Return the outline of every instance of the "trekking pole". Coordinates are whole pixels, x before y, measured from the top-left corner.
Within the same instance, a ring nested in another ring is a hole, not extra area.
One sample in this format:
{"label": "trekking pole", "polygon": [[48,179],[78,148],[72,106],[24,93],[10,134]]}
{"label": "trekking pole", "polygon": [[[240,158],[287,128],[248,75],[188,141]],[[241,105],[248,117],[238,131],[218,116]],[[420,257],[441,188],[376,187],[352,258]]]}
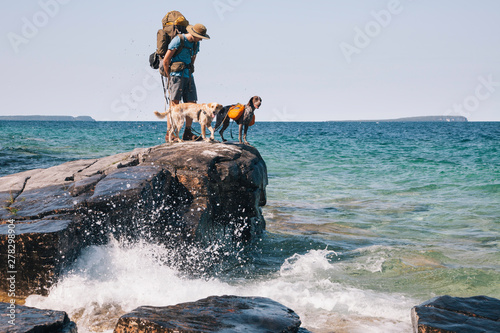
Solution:
{"label": "trekking pole", "polygon": [[[165,106],[164,110],[166,113],[167,104],[169,104],[169,98],[167,97],[167,93],[164,81],[164,79],[163,75],[160,74],[163,88],[165,100]],[[167,87],[168,85],[168,80],[167,82]]]}

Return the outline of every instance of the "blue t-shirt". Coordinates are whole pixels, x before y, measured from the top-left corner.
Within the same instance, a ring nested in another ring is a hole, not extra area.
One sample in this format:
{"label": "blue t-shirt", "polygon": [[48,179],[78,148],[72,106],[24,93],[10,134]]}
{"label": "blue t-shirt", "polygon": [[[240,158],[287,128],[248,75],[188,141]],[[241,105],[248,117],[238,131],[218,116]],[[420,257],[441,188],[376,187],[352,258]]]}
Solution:
{"label": "blue t-shirt", "polygon": [[[169,50],[178,49],[180,46],[180,37],[184,38],[184,44],[183,48],[180,53],[172,58],[171,62],[183,62],[187,65],[191,63],[191,58],[199,52],[200,43],[198,42],[194,43],[187,40],[184,35],[178,35],[173,38],[168,47]],[[184,69],[182,75],[185,77],[189,77],[190,73],[189,69]],[[170,75],[173,76],[181,76],[181,72],[171,72]],[[192,48],[195,47],[195,50]]]}

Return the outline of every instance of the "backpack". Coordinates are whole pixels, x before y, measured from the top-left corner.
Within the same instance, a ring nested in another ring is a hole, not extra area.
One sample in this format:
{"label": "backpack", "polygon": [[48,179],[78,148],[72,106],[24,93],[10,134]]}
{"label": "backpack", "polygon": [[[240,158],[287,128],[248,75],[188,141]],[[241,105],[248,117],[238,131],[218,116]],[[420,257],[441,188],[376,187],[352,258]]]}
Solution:
{"label": "backpack", "polygon": [[[241,104],[238,103],[238,104],[231,106],[228,111],[227,116],[235,121],[237,121],[244,113],[245,109],[245,105]],[[251,121],[250,120],[249,126],[250,126],[254,125],[255,121],[255,114],[254,114]]]}
{"label": "backpack", "polygon": [[[169,11],[162,20],[162,24],[163,28],[158,30],[157,35],[157,50],[149,56],[150,66],[154,69],[158,69],[160,62],[163,58],[168,50],[168,46],[172,39],[178,34],[182,33],[186,33],[186,28],[189,23],[183,15],[178,11]],[[181,37],[181,45],[176,51],[175,55],[181,51],[183,47],[183,40]]]}
{"label": "backpack", "polygon": [[227,114],[230,119],[237,120],[243,115],[245,109],[245,105],[241,104],[237,104],[230,107]]}

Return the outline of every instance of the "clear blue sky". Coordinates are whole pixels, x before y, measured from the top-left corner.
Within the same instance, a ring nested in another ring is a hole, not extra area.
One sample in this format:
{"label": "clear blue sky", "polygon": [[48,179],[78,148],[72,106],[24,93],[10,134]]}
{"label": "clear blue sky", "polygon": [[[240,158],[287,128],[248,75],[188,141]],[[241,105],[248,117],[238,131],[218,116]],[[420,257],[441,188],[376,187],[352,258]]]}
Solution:
{"label": "clear blue sky", "polygon": [[180,10],[191,23],[204,23],[212,39],[202,42],[195,73],[199,102],[246,103],[251,96],[257,94],[263,98],[262,108],[257,111],[257,121],[309,121],[375,119],[444,114],[463,115],[474,121],[500,121],[500,0],[349,0],[287,1],[259,0],[137,1],[25,0],[2,2],[0,26],[1,105],[0,115],[89,115],[98,120],[118,120],[141,121],[156,120],[152,111],[164,109],[163,93],[158,72],[149,68],[148,57],[156,48],[156,32],[161,26],[161,19],[170,10]]}

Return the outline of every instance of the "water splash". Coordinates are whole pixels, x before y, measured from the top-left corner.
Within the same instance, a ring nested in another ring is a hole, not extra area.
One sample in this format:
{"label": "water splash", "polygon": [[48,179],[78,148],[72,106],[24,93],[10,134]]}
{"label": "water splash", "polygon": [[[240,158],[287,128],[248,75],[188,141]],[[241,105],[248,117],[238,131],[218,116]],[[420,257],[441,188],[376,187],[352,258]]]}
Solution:
{"label": "water splash", "polygon": [[[58,284],[53,287],[47,297],[31,295],[26,301],[26,305],[66,311],[77,324],[80,332],[111,332],[120,316],[141,305],[164,306],[193,301],[213,295],[265,296],[275,300],[295,310],[301,318],[303,326],[315,332],[329,332],[335,328],[352,332],[357,330],[362,331],[363,326],[380,327],[381,332],[391,332],[410,331],[409,310],[414,302],[398,295],[391,295],[357,289],[335,281],[335,277],[340,270],[335,252],[327,250],[311,250],[304,254],[295,254],[287,259],[275,272],[263,277],[250,275],[239,279],[224,279],[213,274],[199,271],[197,276],[187,275],[182,262],[172,265],[172,258],[178,258],[179,254],[164,246],[144,242],[128,243],[112,239],[106,246],[91,246],[84,251],[70,271],[66,273]],[[198,253],[206,257],[207,248]],[[191,254],[196,255],[194,248]]]}

